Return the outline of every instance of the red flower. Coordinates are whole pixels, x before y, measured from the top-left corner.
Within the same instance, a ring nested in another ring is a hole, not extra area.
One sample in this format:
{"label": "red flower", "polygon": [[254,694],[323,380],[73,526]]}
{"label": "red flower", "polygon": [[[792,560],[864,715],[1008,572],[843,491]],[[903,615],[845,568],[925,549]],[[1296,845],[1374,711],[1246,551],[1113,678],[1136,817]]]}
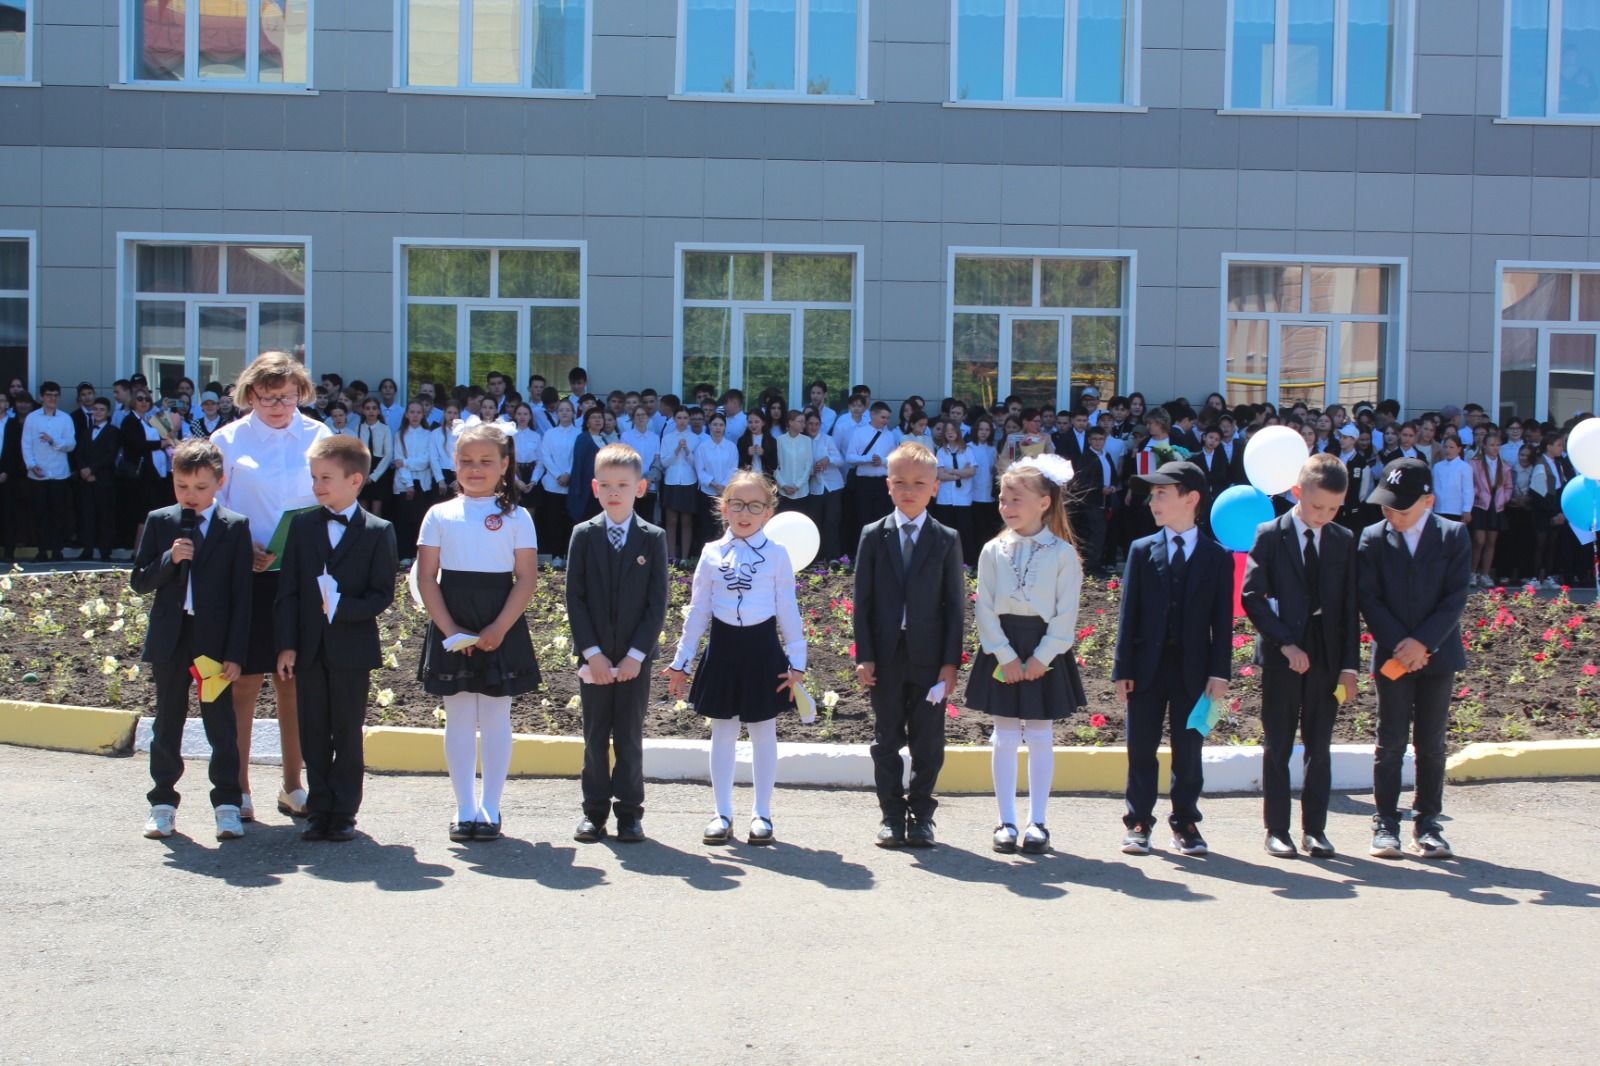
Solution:
{"label": "red flower", "polygon": [[1573,646],[1572,641],[1563,639],[1561,642],[1562,649],[1570,650]]}
{"label": "red flower", "polygon": [[1544,662],[1546,658],[1545,652],[1539,651],[1541,652],[1535,652],[1532,657],[1533,661],[1538,662]]}
{"label": "red flower", "polygon": [[1563,594],[1567,594],[1570,590],[1570,586],[1564,584],[1560,586],[1559,591]]}
{"label": "red flower", "polygon": [[1239,634],[1232,637],[1232,647],[1235,649],[1240,649],[1249,645],[1253,639],[1249,636],[1244,634]]}
{"label": "red flower", "polygon": [[853,660],[857,654],[857,645],[852,641],[847,651],[847,656]]}
{"label": "red flower", "polygon": [[1253,666],[1247,665],[1241,668],[1240,673],[1241,677],[1250,677],[1254,675],[1254,670]]}
{"label": "red flower", "polygon": [[962,665],[967,665],[970,661],[970,654],[966,651],[962,651],[961,654],[960,661]]}
{"label": "red flower", "polygon": [[1487,618],[1481,617],[1476,620],[1476,628],[1484,628],[1488,626],[1489,622]]}
{"label": "red flower", "polygon": [[1097,608],[1094,612],[1098,615],[1104,615],[1105,612],[1103,608]]}
{"label": "red flower", "polygon": [[1095,626],[1091,624],[1078,631],[1076,635],[1076,639],[1081,641],[1093,634],[1095,630]]}
{"label": "red flower", "polygon": [[1228,708],[1228,713],[1232,715],[1238,714],[1242,705],[1240,699],[1234,698],[1229,701]]}
{"label": "red flower", "polygon": [[947,704],[945,709],[947,717],[951,719],[955,719],[959,718],[959,709],[953,704]]}
{"label": "red flower", "polygon": [[1360,644],[1367,645],[1372,643],[1373,639],[1372,635],[1369,633],[1363,632],[1360,637]]}
{"label": "red flower", "polygon": [[1107,590],[1114,592],[1120,587],[1120,582],[1114,578],[1107,582]]}
{"label": "red flower", "polygon": [[1106,715],[1099,713],[1091,714],[1090,721],[1090,726],[1095,729],[1105,728],[1107,722]]}
{"label": "red flower", "polygon": [[1567,621],[1566,625],[1569,630],[1574,630],[1578,628],[1582,625],[1583,620],[1581,616],[1573,616]]}
{"label": "red flower", "polygon": [[1471,695],[1470,687],[1464,686],[1457,692],[1457,699],[1464,699]]}
{"label": "red flower", "polygon": [[1557,631],[1553,628],[1547,628],[1542,635],[1542,640],[1549,642],[1554,641],[1557,637]]}
{"label": "red flower", "polygon": [[1592,663],[1585,663],[1581,668],[1584,676],[1593,677],[1600,673],[1600,668]]}

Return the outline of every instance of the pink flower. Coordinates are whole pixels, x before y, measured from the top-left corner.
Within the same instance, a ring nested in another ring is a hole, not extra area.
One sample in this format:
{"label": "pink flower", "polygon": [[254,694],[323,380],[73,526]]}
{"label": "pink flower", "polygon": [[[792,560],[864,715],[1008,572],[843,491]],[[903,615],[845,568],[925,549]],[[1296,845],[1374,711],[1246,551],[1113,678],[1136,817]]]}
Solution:
{"label": "pink flower", "polygon": [[1600,673],[1600,668],[1592,663],[1585,663],[1581,668],[1584,676],[1589,677],[1593,677]]}
{"label": "pink flower", "polygon": [[946,716],[951,719],[955,719],[959,718],[959,709],[953,704],[946,704]]}
{"label": "pink flower", "polygon": [[1542,641],[1551,642],[1555,640],[1557,636],[1557,631],[1553,628],[1547,628],[1542,635]]}
{"label": "pink flower", "polygon": [[1229,701],[1228,708],[1228,713],[1232,715],[1238,714],[1242,705],[1240,698],[1234,698]]}
{"label": "pink flower", "polygon": [[1546,660],[1546,656],[1544,652],[1540,651],[1533,654],[1532,658],[1534,662],[1543,662]]}
{"label": "pink flower", "polygon": [[1235,649],[1240,649],[1250,645],[1252,638],[1244,634],[1237,634],[1232,639],[1232,647]]}
{"label": "pink flower", "polygon": [[1467,686],[1463,686],[1456,694],[1458,699],[1464,699],[1471,695],[1471,689]]}
{"label": "pink flower", "polygon": [[1570,650],[1573,646],[1572,641],[1564,639],[1560,642],[1563,649]]}
{"label": "pink flower", "polygon": [[960,661],[962,665],[967,665],[970,661],[970,654],[966,651],[962,651],[961,654]]}
{"label": "pink flower", "polygon": [[1106,715],[1099,713],[1091,715],[1089,724],[1092,728],[1097,729],[1104,728],[1107,723]]}
{"label": "pink flower", "polygon": [[857,645],[852,641],[847,651],[847,656],[853,660],[857,654]]}
{"label": "pink flower", "polygon": [[1241,677],[1250,677],[1254,675],[1254,666],[1247,665],[1241,668],[1240,673]]}
{"label": "pink flower", "polygon": [[1581,616],[1573,616],[1567,620],[1566,627],[1570,630],[1574,630],[1578,628],[1582,625],[1583,620]]}

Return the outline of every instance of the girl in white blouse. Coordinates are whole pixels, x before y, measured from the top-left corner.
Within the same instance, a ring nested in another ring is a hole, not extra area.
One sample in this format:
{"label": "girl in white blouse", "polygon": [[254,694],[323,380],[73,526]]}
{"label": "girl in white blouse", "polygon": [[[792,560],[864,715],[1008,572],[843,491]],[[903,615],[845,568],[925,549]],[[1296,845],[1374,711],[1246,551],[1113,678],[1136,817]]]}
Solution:
{"label": "girl in white blouse", "polygon": [[[763,475],[743,470],[730,475],[719,500],[726,533],[703,550],[694,574],[691,603],[677,652],[667,673],[671,698],[690,698],[696,712],[712,721],[710,768],[717,812],[702,834],[705,844],[726,844],[732,840],[732,798],[736,744],[742,724],[750,735],[755,799],[748,840],[753,845],[771,844],[774,838],[770,807],[777,766],[776,716],[791,706],[806,667],[806,648],[790,559],[784,548],[766,537],[763,529],[778,505],[775,485]],[[709,626],[710,639],[690,687],[686,673]]]}
{"label": "girl in white blouse", "polygon": [[976,565],[978,546],[973,525],[972,504],[974,480],[978,473],[978,467],[962,434],[960,424],[953,421],[941,421],[933,434],[938,442],[936,454],[938,466],[938,491],[933,510],[934,517],[957,532],[961,543],[964,565]]}
{"label": "girl in white blouse", "polygon": [[560,563],[570,539],[572,523],[566,512],[566,498],[572,470],[573,449],[579,432],[574,422],[574,408],[568,400],[561,400],[557,406],[556,425],[542,435],[540,460],[542,473],[540,484],[541,492],[536,513],[538,537],[555,565]]}
{"label": "girl in white blouse", "polygon": [[399,555],[403,566],[415,556],[418,533],[423,516],[431,504],[442,481],[437,442],[439,433],[425,425],[422,405],[414,401],[406,409],[405,420],[395,436],[394,491],[394,517]]}
{"label": "girl in white blouse", "polygon": [[368,449],[372,457],[372,467],[367,481],[362,488],[361,499],[373,514],[382,516],[386,498],[392,494],[393,433],[382,417],[382,407],[378,399],[374,397],[364,400],[362,407],[363,420],[356,430],[357,437]]}
{"label": "girl in white blouse", "polygon": [[442,475],[441,488],[448,491],[454,491],[455,481],[455,453],[456,441],[465,424],[462,419],[460,405],[453,400],[447,402],[442,409],[443,417],[439,427],[439,432],[435,439],[436,459]]}
{"label": "girl in white blouse", "polygon": [[629,416],[630,427],[621,434],[621,442],[629,445],[640,455],[643,474],[650,485],[646,493],[635,501],[635,514],[644,521],[654,521],[656,504],[663,471],[657,463],[661,445],[659,434],[650,429],[651,414],[641,403]]}
{"label": "girl in white blouse", "polygon": [[1019,842],[1024,853],[1041,853],[1049,848],[1046,810],[1054,768],[1052,723],[1087,704],[1073,651],[1083,571],[1063,503],[1073,474],[1069,463],[1050,454],[1015,461],[1001,478],[999,511],[1007,529],[984,546],[979,557],[976,613],[981,649],[973,664],[965,698],[966,704],[993,716],[993,773],[1000,818],[992,839],[995,851],[1012,852],[1019,846],[1016,811],[1017,752],[1026,738],[1029,762],[1030,821]]}
{"label": "girl in white blouse", "polygon": [[994,441],[994,425],[987,417],[979,419],[974,425],[969,439],[968,450],[971,462],[978,469],[973,479],[971,500],[975,537],[978,543],[984,543],[998,533],[1000,525],[996,508],[994,493],[997,450]]}
{"label": "girl in white blouse", "polygon": [[696,545],[702,545],[716,537],[715,508],[729,479],[738,469],[738,454],[734,441],[726,438],[726,416],[716,412],[707,422],[707,431],[696,450],[696,472],[701,494],[696,519]]}
{"label": "girl in white blouse", "polygon": [[533,410],[528,404],[517,404],[512,413],[512,437],[514,452],[514,479],[520,505],[528,511],[531,518],[535,511],[542,439],[540,434],[533,426]]}
{"label": "girl in white blouse", "polygon": [[831,435],[826,431],[821,413],[815,409],[806,411],[806,431],[812,440],[813,456],[812,474],[809,488],[812,501],[812,516],[818,525],[821,536],[819,556],[822,560],[836,560],[841,554],[838,537],[844,484],[844,477],[842,457]]}
{"label": "girl in white blouse", "polygon": [[805,414],[796,408],[786,413],[782,435],[777,438],[777,468],[775,478],[780,492],[782,508],[806,510],[805,500],[809,497],[810,479],[814,463],[812,439],[804,435]]}
{"label": "girl in white blouse", "polygon": [[687,408],[679,407],[661,436],[659,454],[664,467],[663,485],[660,491],[669,560],[673,564],[690,559],[694,538],[694,524],[699,497],[695,455],[700,439],[690,428],[690,416]]}

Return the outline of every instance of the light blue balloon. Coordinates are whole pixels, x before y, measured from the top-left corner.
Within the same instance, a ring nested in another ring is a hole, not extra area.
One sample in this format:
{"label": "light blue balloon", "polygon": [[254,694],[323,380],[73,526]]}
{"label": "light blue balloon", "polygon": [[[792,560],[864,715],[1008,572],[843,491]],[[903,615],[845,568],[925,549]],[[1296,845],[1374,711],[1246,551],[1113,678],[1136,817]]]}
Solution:
{"label": "light blue balloon", "polygon": [[1275,513],[1270,497],[1251,485],[1235,485],[1220,493],[1212,506],[1210,521],[1214,536],[1223,546],[1234,552],[1246,552],[1253,546],[1257,527],[1274,519]]}
{"label": "light blue balloon", "polygon": [[1579,477],[1569,481],[1562,491],[1561,500],[1562,511],[1575,530],[1586,531],[1595,531],[1600,528],[1600,481],[1586,477]]}

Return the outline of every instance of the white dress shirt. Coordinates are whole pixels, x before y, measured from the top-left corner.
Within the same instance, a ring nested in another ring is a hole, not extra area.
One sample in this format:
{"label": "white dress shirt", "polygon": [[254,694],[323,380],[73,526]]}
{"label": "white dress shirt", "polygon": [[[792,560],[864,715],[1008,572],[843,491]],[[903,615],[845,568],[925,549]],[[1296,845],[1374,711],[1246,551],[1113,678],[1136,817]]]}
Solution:
{"label": "white dress shirt", "polygon": [[[936,502],[943,506],[971,506],[974,480],[972,476],[966,476],[956,480],[939,480]],[[967,447],[953,452],[948,445],[940,447],[935,456],[940,469],[953,472],[970,466],[976,466]]]}
{"label": "white dress shirt", "polygon": [[[330,548],[336,548],[339,544],[347,529],[347,525],[325,519],[324,524],[327,530]],[[358,503],[353,503],[347,507],[337,512],[347,519],[351,518],[358,507]],[[332,508],[323,508],[323,510],[331,512]]]}
{"label": "white dress shirt", "polygon": [[245,516],[249,522],[252,540],[263,547],[270,541],[285,511],[313,503],[309,466],[306,453],[314,442],[331,434],[325,425],[297,411],[284,429],[272,429],[256,418],[253,412],[218,429],[210,439],[223,454],[225,479],[218,493],[218,503]]}
{"label": "white dress shirt", "polygon": [[803,672],[806,667],[806,645],[795,593],[795,578],[787,551],[759,531],[746,541],[729,532],[704,548],[695,569],[690,609],[672,667],[684,671],[695,656],[713,617],[729,625],[744,627],[760,624],[776,616],[785,652],[792,669]]}
{"label": "white dress shirt", "polygon": [[648,478],[653,464],[660,453],[661,444],[659,435],[648,429],[641,431],[631,428],[621,434],[621,442],[633,448],[641,457],[643,475]]}
{"label": "white dress shirt", "polygon": [[[194,531],[193,541],[197,551],[204,540],[215,512],[217,505],[215,499],[211,506],[202,511],[197,513],[197,519]],[[190,616],[194,615],[193,596],[193,568],[191,562],[185,593],[184,612]]]}
{"label": "white dress shirt", "polygon": [[386,474],[393,462],[393,435],[389,426],[381,419],[370,425],[364,422],[357,427],[357,438],[366,445],[376,462],[369,476],[369,480],[378,480]]}
{"label": "white dress shirt", "polygon": [[[536,468],[540,456],[542,440],[541,435],[530,427],[516,430],[512,435],[515,461],[517,465],[535,464]],[[533,473],[537,474],[537,468]]]}
{"label": "white dress shirt", "polygon": [[[625,546],[627,534],[633,524],[633,518],[631,514],[621,523],[616,523],[612,521],[609,515],[603,514],[603,519],[606,535],[605,552],[611,552],[617,550],[613,548],[611,538],[613,530],[622,529],[623,542]],[[646,658],[645,653],[635,648],[629,648],[626,654],[642,664]],[[582,650],[581,655],[586,660],[601,652],[601,648],[596,645]]]}
{"label": "white dress shirt", "polygon": [[967,452],[970,456],[970,463],[978,468],[973,478],[971,498],[973,503],[992,503],[994,499],[996,451],[992,444],[977,443],[968,445]]}
{"label": "white dress shirt", "polygon": [[1198,537],[1198,527],[1192,527],[1181,533],[1175,533],[1169,529],[1167,530],[1166,545],[1169,564],[1176,552],[1176,546],[1180,539],[1183,543],[1186,563],[1192,560]]}
{"label": "white dress shirt", "polygon": [[708,434],[702,441],[697,449],[695,458],[697,477],[701,490],[705,495],[715,497],[721,493],[714,485],[724,485],[738,468],[737,449],[733,441],[725,436],[719,445]]}
{"label": "white dress shirt", "polygon": [[844,485],[844,476],[842,458],[831,436],[820,431],[812,440],[812,463],[827,460],[827,465],[818,473],[811,475],[809,490],[812,495],[819,495],[828,492],[841,491]]}
{"label": "white dress shirt", "polygon": [[425,492],[431,491],[442,478],[436,442],[438,431],[423,427],[396,432],[396,437],[393,487],[396,494],[404,494],[408,489],[417,488]]}
{"label": "white dress shirt", "polygon": [[[28,414],[24,420],[21,441],[24,465],[28,468],[28,477],[33,480],[63,480],[71,476],[70,452],[76,447],[76,430],[69,414],[59,408],[52,416],[41,406]],[[42,469],[42,476],[36,476],[33,472],[34,466]],[[43,436],[50,436],[52,443],[44,443]]]}
{"label": "white dress shirt", "polygon": [[1433,513],[1431,508],[1424,512],[1423,516],[1407,530],[1403,531],[1401,535],[1411,556],[1415,556],[1423,533]]}
{"label": "white dress shirt", "polygon": [[864,426],[870,425],[870,414],[864,410],[859,418],[847,413],[838,416],[830,432],[837,450],[842,457],[849,452],[851,443],[857,430]]}
{"label": "white dress shirt", "polygon": [[1083,573],[1077,550],[1044,528],[1030,538],[1007,531],[985,544],[979,558],[976,615],[980,644],[1003,665],[1020,658],[1005,635],[1000,620],[1004,614],[1045,618],[1048,630],[1031,655],[1046,664],[1070,650],[1075,641]]}
{"label": "white dress shirt", "polygon": [[[911,549],[914,553],[916,545],[923,533],[928,515],[926,509],[914,518],[909,518],[896,508],[893,512],[896,529],[896,549],[903,554],[905,550],[904,543],[907,528],[911,529]],[[901,629],[906,630],[908,619],[906,609],[903,607]]]}
{"label": "white dress shirt", "polygon": [[868,424],[856,430],[845,455],[846,464],[855,469],[858,476],[867,477],[883,477],[887,475],[887,457],[896,445],[889,428],[879,430]]}
{"label": "white dress shirt", "polygon": [[541,442],[541,461],[544,471],[541,483],[545,491],[564,495],[567,491],[567,486],[560,484],[559,477],[571,475],[574,445],[579,434],[577,426],[557,426],[543,434]]}
{"label": "white dress shirt", "polygon": [[790,485],[797,489],[794,493],[784,495],[790,499],[802,499],[810,494],[810,470],[814,460],[814,449],[812,439],[802,433],[792,436],[786,433],[777,438],[777,467],[775,479],[779,486]]}
{"label": "white dress shirt", "polygon": [[695,454],[701,439],[688,428],[680,432],[674,425],[666,430],[660,438],[659,449],[665,468],[664,483],[669,486],[696,485],[698,480],[695,465]]}
{"label": "white dress shirt", "polygon": [[1443,460],[1434,464],[1432,472],[1435,497],[1435,509],[1441,514],[1463,516],[1471,513],[1475,492],[1470,463],[1458,457],[1452,460]]}
{"label": "white dress shirt", "polygon": [[736,442],[747,430],[747,414],[741,410],[738,414],[725,414],[725,438]]}
{"label": "white dress shirt", "polygon": [[408,404],[397,397],[396,402],[391,405],[384,405],[380,397],[378,401],[380,410],[380,417],[392,431],[397,432],[405,422],[405,412]]}

